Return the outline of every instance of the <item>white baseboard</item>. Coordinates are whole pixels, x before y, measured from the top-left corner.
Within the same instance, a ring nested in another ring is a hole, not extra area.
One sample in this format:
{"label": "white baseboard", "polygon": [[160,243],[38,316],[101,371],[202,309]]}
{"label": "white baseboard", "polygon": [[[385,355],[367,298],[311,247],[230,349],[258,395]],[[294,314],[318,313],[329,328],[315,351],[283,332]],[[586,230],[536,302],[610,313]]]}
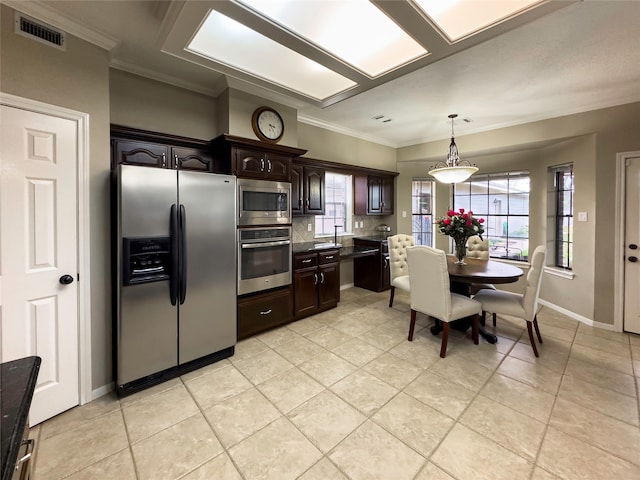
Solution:
{"label": "white baseboard", "polygon": [[538,303],[553,310],[557,311],[565,315],[589,326],[605,330],[614,331],[619,331],[614,324],[606,324],[601,322],[597,322],[593,320],[571,311],[544,300],[539,299]]}
{"label": "white baseboard", "polygon": [[340,290],[345,290],[354,287],[354,285],[353,283],[349,283],[349,284],[342,285],[340,286]]}
{"label": "white baseboard", "polygon": [[114,388],[114,384],[112,381],[111,383],[104,385],[93,390],[92,391],[91,400],[95,400],[107,394],[113,390]]}

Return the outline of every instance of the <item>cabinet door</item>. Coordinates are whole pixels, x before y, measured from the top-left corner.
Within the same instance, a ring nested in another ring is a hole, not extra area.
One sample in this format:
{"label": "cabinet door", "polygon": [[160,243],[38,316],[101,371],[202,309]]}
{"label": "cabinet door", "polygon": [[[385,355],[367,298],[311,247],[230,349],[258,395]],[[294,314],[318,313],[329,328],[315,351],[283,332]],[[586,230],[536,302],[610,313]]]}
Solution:
{"label": "cabinet door", "polygon": [[166,168],[173,168],[173,164],[169,155],[169,149],[166,145],[134,140],[126,140],[114,139],[112,152],[113,156],[113,167],[122,164],[127,164]]}
{"label": "cabinet door", "polygon": [[325,169],[309,167],[304,167],[304,187],[305,209],[305,213],[315,215],[325,215]]}
{"label": "cabinet door", "polygon": [[390,176],[386,176],[381,178],[381,213],[384,215],[388,215],[393,214],[394,210],[394,177]]}
{"label": "cabinet door", "polygon": [[266,160],[264,170],[265,178],[270,180],[287,182],[291,181],[291,156],[277,154],[275,153],[269,153],[265,156]]}
{"label": "cabinet door", "polygon": [[238,177],[259,178],[264,178],[266,166],[266,162],[264,153],[258,151],[239,148],[235,148],[233,152],[235,172]]}
{"label": "cabinet door", "polygon": [[303,167],[300,165],[292,165],[291,174],[291,207],[292,215],[301,215],[304,213],[303,204],[303,187],[304,183],[303,176]]}
{"label": "cabinet door", "polygon": [[318,274],[318,270],[316,266],[294,271],[294,316],[297,318],[309,315],[318,311],[317,302],[317,295],[319,278]]}
{"label": "cabinet door", "polygon": [[383,195],[382,178],[380,177],[368,176],[368,214],[382,214],[382,202],[383,204],[382,195]]}
{"label": "cabinet door", "polygon": [[339,302],[340,296],[340,277],[339,262],[327,264],[319,266],[319,288],[318,301],[319,309],[321,310],[335,306]]}
{"label": "cabinet door", "polygon": [[173,162],[174,166],[182,170],[213,171],[213,158],[211,152],[201,149],[182,147],[173,147],[171,150]]}

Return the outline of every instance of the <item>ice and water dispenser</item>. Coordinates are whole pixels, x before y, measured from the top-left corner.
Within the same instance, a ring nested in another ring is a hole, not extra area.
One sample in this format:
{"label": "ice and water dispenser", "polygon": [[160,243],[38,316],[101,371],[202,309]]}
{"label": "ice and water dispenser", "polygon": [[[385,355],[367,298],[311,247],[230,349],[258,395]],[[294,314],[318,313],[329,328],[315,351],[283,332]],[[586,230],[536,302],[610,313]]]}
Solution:
{"label": "ice and water dispenser", "polygon": [[169,236],[159,236],[155,237],[149,237],[123,238],[123,286],[140,284],[166,280],[170,279],[171,267],[171,245]]}

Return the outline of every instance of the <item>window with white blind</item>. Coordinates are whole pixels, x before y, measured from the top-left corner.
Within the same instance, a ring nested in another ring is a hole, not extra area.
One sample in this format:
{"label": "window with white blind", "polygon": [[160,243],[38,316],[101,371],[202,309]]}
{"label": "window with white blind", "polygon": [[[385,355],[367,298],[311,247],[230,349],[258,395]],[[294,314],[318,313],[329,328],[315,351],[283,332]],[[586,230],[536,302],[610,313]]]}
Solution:
{"label": "window with white blind", "polygon": [[412,234],[416,245],[420,245],[433,246],[433,228],[434,220],[433,216],[434,184],[433,180],[421,179],[413,179],[412,184]]}
{"label": "window with white blind", "polygon": [[573,263],[573,206],[574,186],[573,165],[564,165],[551,168],[554,181],[555,203],[555,266],[564,269],[571,270]]}
{"label": "window with white blind", "polygon": [[485,218],[485,232],[482,236],[489,239],[490,257],[527,261],[529,256],[529,203],[530,181],[529,172],[509,172],[485,175],[474,175],[470,180],[454,185],[454,209],[463,208],[467,211],[472,211],[474,216]]}
{"label": "window with white blind", "polygon": [[352,188],[352,176],[327,171],[325,175],[325,215],[319,216],[315,216],[315,236],[334,235],[337,225],[337,232],[339,235],[353,233],[351,228],[352,222],[353,201]]}

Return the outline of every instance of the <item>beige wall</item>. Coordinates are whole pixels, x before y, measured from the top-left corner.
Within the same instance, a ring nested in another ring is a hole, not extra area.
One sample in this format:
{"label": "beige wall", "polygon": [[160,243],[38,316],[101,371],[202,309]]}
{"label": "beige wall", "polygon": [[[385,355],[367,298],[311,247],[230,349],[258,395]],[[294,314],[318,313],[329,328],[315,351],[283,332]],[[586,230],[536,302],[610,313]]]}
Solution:
{"label": "beige wall", "polygon": [[110,123],[152,131],[206,140],[214,138],[218,129],[216,115],[218,109],[216,100],[204,95],[115,69],[110,69]]}
{"label": "beige wall", "polygon": [[109,87],[108,52],[69,35],[65,52],[55,49],[13,33],[13,11],[2,4],[1,9],[0,86],[3,92],[82,112],[89,114],[89,161],[90,189],[89,202],[91,249],[90,255],[91,275],[92,387],[97,388],[111,382],[111,296],[109,283],[110,279],[109,212],[108,206],[109,190]]}
{"label": "beige wall", "polygon": [[[614,259],[615,233],[613,229],[613,216],[615,201],[615,161],[617,152],[640,150],[640,138],[637,134],[637,126],[640,121],[640,103],[636,103],[536,122],[455,138],[462,157],[477,164],[481,173],[527,169],[531,173],[530,222],[530,243],[532,247],[547,242],[547,230],[554,227],[547,222],[547,191],[549,187],[548,167],[573,161],[576,187],[574,213],[581,211],[588,212],[588,222],[575,222],[574,267],[575,279],[569,280],[544,274],[541,298],[584,317],[605,324],[614,324]],[[410,189],[412,177],[424,177],[430,165],[442,157],[447,141],[438,141],[398,149],[398,208],[410,212]],[[449,205],[449,186],[438,184],[436,191],[436,215],[442,215]],[[403,232],[410,230],[410,223],[398,215],[398,231]],[[436,235],[436,247],[448,249],[446,238]],[[548,263],[553,262],[553,251],[548,251]]]}
{"label": "beige wall", "polygon": [[396,149],[371,142],[299,122],[298,129],[298,145],[308,150],[306,157],[331,161],[341,163],[367,167],[390,171],[396,171]]}

